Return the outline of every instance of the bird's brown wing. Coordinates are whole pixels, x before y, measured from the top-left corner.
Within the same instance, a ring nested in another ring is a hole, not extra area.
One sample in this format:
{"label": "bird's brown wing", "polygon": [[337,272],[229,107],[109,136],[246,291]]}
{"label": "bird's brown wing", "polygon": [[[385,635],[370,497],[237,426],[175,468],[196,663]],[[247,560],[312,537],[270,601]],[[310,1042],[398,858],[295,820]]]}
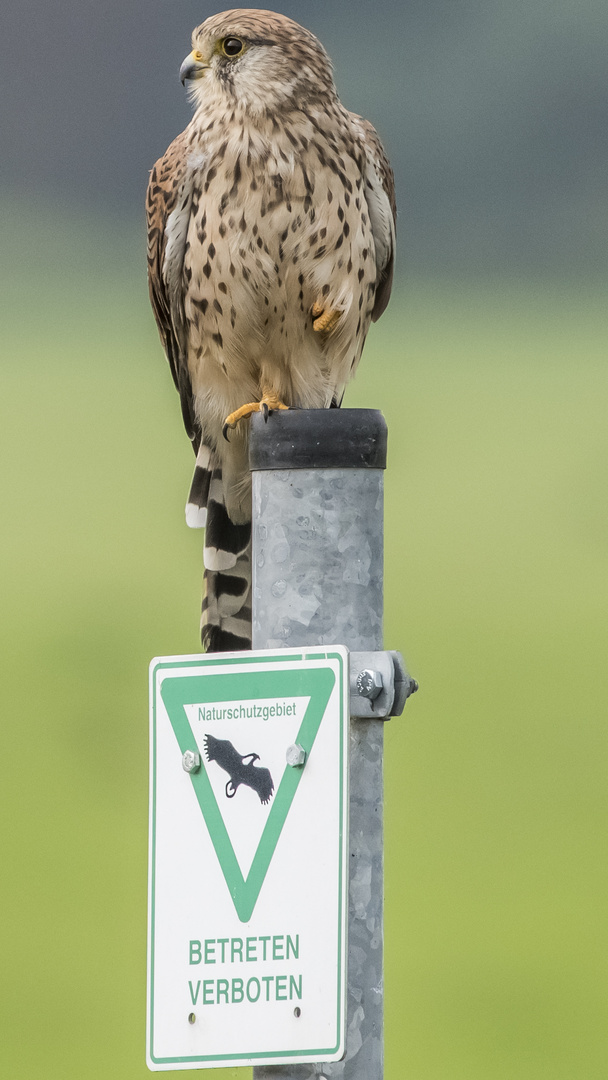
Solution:
{"label": "bird's brown wing", "polygon": [[250,596],[251,574],[249,550],[251,526],[249,522],[236,525],[229,518],[225,507],[221,470],[214,447],[206,444],[207,437],[195,415],[187,352],[187,326],[184,310],[184,259],[193,199],[196,195],[196,166],[189,166],[190,151],[187,128],[171,145],[151,171],[146,203],[148,230],[148,275],[150,298],[162,342],[180,398],[184,423],[197,457],[186,513],[187,523],[196,528],[205,527],[205,571],[206,591],[202,612],[202,642],[208,652],[250,648],[251,620]]}
{"label": "bird's brown wing", "polygon": [[194,416],[191,385],[187,362],[186,329],[183,307],[183,263],[192,196],[192,177],[187,165],[187,150],[183,134],[177,137],[152,169],[147,191],[146,206],[148,237],[148,279],[150,299],[161,339],[180,398],[185,428],[197,452],[200,441],[200,432]]}
{"label": "bird's brown wing", "polygon": [[373,321],[377,321],[385,310],[390,297],[393,277],[395,250],[396,220],[397,212],[396,208],[394,176],[391,166],[378,134],[370,122],[358,116],[353,116],[359,126],[365,151],[367,164],[365,179],[365,193],[376,250],[377,279],[374,308],[372,315]]}

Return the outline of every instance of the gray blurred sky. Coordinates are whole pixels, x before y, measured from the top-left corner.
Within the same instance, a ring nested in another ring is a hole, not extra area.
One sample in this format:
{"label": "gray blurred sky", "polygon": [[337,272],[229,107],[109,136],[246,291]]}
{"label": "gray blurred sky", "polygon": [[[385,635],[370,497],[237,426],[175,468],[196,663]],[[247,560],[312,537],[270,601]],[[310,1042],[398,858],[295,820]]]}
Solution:
{"label": "gray blurred sky", "polygon": [[[411,0],[407,3],[284,0],[277,9],[305,24],[320,37],[333,58],[338,88],[345,105],[369,117],[381,132],[397,173],[402,261],[415,273],[474,273],[496,271],[597,275],[608,270],[608,0]],[[110,213],[122,220],[141,216],[148,169],[192,115],[176,73],[189,48],[191,29],[220,7],[200,0],[104,0],[20,0],[3,11],[0,62],[2,190],[29,198]]]}

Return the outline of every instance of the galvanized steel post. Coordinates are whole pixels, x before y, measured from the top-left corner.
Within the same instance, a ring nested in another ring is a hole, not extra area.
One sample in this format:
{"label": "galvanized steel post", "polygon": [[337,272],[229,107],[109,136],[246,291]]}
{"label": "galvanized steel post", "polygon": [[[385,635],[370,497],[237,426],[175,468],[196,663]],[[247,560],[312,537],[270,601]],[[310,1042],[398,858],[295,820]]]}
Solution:
{"label": "galvanized steel post", "polygon": [[[381,414],[374,410],[305,410],[273,413],[265,425],[261,414],[253,417],[250,445],[253,492],[253,568],[252,613],[254,649],[343,644],[353,651],[377,651],[383,649],[383,471],[386,466],[387,427]],[[347,1080],[382,1080],[383,1068],[383,721],[376,719],[352,719],[350,735],[350,773],[348,1003],[345,1058],[341,1062],[255,1067],[254,1080],[304,1080],[322,1076]],[[323,883],[310,876],[310,888],[321,888]]]}

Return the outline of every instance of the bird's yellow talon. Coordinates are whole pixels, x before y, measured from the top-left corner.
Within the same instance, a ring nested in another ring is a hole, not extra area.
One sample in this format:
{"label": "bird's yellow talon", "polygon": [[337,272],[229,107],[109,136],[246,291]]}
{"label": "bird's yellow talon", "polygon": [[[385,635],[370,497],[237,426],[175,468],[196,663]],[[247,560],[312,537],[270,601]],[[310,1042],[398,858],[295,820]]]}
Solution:
{"label": "bird's yellow talon", "polygon": [[259,402],[252,402],[244,405],[227,416],[224,422],[223,429],[224,438],[228,439],[227,433],[228,429],[236,427],[240,420],[248,418],[255,412],[262,412],[266,421],[270,412],[277,410],[287,410],[289,407],[282,402],[273,390],[262,388],[263,392],[263,396]]}
{"label": "bird's yellow talon", "polygon": [[317,332],[328,332],[332,330],[337,323],[342,313],[339,309],[326,308],[318,301],[313,304],[312,310],[313,322],[313,329]]}

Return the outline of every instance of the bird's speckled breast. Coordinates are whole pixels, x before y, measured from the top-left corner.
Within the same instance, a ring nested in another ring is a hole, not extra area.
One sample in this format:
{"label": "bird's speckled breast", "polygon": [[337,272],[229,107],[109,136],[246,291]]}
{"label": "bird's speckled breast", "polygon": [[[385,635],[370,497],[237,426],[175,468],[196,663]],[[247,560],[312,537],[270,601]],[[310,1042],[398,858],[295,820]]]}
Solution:
{"label": "bird's speckled breast", "polygon": [[[191,125],[192,204],[184,260],[184,307],[188,330],[188,361],[197,408],[204,427],[218,429],[226,414],[247,401],[258,399],[262,382],[270,383],[286,403],[309,407],[328,406],[334,393],[346,382],[360,355],[370,319],[376,277],[373,242],[363,190],[361,154],[354,138],[340,146],[325,136],[300,112],[288,123],[268,122],[268,130],[242,123],[215,124],[208,131],[200,119]],[[338,325],[329,335],[313,331],[311,308],[318,301],[342,312]],[[326,358],[331,348],[331,366]]]}

